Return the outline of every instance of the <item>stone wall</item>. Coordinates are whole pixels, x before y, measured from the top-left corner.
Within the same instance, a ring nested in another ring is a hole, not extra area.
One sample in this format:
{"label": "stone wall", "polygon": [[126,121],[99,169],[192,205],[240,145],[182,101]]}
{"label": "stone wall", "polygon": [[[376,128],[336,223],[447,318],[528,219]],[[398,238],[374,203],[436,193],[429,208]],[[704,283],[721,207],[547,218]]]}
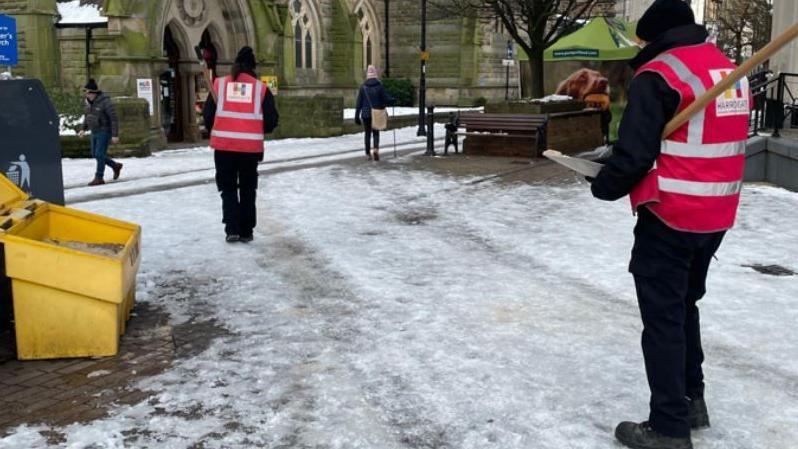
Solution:
{"label": "stone wall", "polygon": [[550,115],[548,130],[548,148],[557,150],[565,154],[572,154],[595,149],[603,144],[603,136],[601,132],[600,111],[585,111]]}
{"label": "stone wall", "polygon": [[764,137],[757,136],[750,139],[747,144],[745,175],[745,182],[769,182],[784,188],[798,192],[798,141],[793,138],[785,137],[780,138]]}
{"label": "stone wall", "polygon": [[292,97],[280,96],[276,97],[277,106],[280,116],[279,126],[275,132],[268,137],[273,138],[304,137],[328,137],[341,135],[343,131],[343,97],[317,95],[313,97]]}
{"label": "stone wall", "polygon": [[[112,98],[119,120],[119,131],[120,143],[109,147],[108,154],[112,157],[116,156],[127,157],[134,156],[138,157],[150,155],[153,149],[157,149],[150,138],[150,120],[148,103],[144,99],[125,97]],[[91,157],[89,136],[82,138],[75,136],[61,136],[62,156],[72,158]]]}

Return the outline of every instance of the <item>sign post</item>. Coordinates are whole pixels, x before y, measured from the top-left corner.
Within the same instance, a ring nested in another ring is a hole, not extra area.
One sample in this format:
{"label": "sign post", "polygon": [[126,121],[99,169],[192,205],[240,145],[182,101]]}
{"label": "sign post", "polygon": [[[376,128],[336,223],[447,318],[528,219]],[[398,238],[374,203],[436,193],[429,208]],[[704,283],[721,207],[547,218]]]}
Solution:
{"label": "sign post", "polygon": [[505,96],[505,100],[508,101],[509,99],[509,76],[510,68],[514,63],[514,54],[512,41],[507,40],[507,52],[506,59],[502,60],[503,64],[506,68],[506,75]]}
{"label": "sign post", "polygon": [[12,66],[16,66],[18,63],[18,53],[17,32],[16,19],[7,15],[0,14],[0,66],[7,66],[10,72]]}

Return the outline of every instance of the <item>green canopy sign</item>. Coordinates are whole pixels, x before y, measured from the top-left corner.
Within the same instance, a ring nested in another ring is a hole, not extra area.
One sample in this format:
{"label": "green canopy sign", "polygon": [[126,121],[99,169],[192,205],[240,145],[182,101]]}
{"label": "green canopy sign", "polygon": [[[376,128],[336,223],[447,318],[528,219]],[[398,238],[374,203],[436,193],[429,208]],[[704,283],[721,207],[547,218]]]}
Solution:
{"label": "green canopy sign", "polygon": [[[627,60],[632,58],[640,51],[635,42],[635,24],[631,24],[621,20],[612,18],[597,17],[575,32],[563,37],[544,51],[544,60],[549,61],[584,60],[608,61],[619,60]],[[524,53],[520,52],[521,59],[528,59]]]}

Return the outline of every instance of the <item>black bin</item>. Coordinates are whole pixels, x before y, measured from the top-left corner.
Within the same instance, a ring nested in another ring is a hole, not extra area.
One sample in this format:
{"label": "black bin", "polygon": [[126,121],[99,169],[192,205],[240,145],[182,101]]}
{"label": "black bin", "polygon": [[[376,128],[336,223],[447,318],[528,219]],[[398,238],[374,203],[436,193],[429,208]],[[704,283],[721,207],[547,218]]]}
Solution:
{"label": "black bin", "polygon": [[64,205],[64,194],[59,136],[59,117],[46,92],[42,83],[35,79],[0,81],[0,172],[30,195],[36,198],[60,205]]}

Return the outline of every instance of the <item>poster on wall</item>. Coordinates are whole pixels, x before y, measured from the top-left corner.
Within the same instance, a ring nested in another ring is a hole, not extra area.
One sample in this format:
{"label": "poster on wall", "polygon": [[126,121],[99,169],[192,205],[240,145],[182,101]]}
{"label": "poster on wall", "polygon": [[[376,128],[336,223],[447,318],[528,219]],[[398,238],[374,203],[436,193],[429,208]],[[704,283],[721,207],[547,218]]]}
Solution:
{"label": "poster on wall", "polygon": [[137,97],[147,100],[149,107],[149,112],[151,116],[154,114],[154,106],[153,87],[153,83],[151,79],[147,78],[148,79],[137,79]]}
{"label": "poster on wall", "polygon": [[18,63],[18,53],[17,34],[16,19],[10,16],[0,14],[0,66],[16,66]]}
{"label": "poster on wall", "polygon": [[277,76],[261,76],[261,81],[266,84],[274,96],[278,95],[278,80]]}

